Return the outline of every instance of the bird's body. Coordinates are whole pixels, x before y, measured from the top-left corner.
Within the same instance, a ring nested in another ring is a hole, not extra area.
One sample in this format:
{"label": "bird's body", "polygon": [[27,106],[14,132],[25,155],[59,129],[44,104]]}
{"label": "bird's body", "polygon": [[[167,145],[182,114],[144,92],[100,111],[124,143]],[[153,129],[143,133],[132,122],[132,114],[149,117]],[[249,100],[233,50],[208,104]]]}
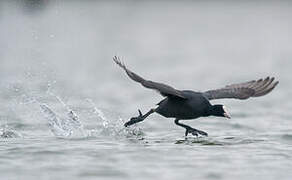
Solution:
{"label": "bird's body", "polygon": [[209,100],[217,99],[230,98],[243,100],[252,97],[257,97],[266,95],[270,92],[278,85],[278,81],[275,82],[273,76],[272,78],[268,77],[264,79],[255,80],[242,83],[234,84],[226,86],[223,88],[201,92],[196,92],[189,90],[178,90],[168,85],[144,79],[142,77],[126,68],[126,66],[115,56],[113,59],[120,67],[124,69],[129,77],[133,80],[139,83],[143,86],[147,88],[153,89],[159,92],[159,93],[166,98],[158,103],[158,107],[154,109],[150,109],[150,111],[143,115],[139,109],[139,116],[131,118],[130,121],[126,122],[125,125],[126,127],[131,125],[142,121],[151,114],[155,112],[165,117],[170,118],[175,118],[175,124],[182,127],[186,129],[185,135],[187,136],[189,132],[196,136],[199,134],[207,136],[206,132],[193,128],[187,125],[183,124],[178,121],[182,120],[191,119],[195,119],[200,117],[213,116],[230,118],[229,114],[227,113],[226,108],[222,105],[212,105]]}
{"label": "bird's body", "polygon": [[171,118],[185,119],[183,120],[190,119],[194,119],[203,116],[208,116],[209,114],[209,108],[212,106],[207,98],[203,96],[203,94],[199,92],[197,92],[185,90],[186,91],[182,91],[182,94],[188,99],[183,99],[170,96],[171,97],[167,97],[160,102],[159,102],[155,112],[165,117]]}

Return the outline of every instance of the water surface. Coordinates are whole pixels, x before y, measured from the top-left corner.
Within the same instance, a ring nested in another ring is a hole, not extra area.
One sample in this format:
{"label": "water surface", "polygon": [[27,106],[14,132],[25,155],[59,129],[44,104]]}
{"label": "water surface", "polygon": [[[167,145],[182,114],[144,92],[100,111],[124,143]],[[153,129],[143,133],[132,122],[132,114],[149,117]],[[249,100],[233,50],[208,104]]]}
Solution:
{"label": "water surface", "polygon": [[[123,3],[103,1],[27,1],[0,1],[0,10],[0,168],[1,179],[9,180],[20,179],[178,179],[291,179],[292,175],[292,104],[291,98],[292,35],[292,4],[286,1],[272,2],[236,2],[227,1],[223,3],[209,2],[136,2],[128,1]],[[221,87],[226,84],[254,79],[271,75],[280,80],[279,86],[270,94],[265,97],[243,101],[229,100],[219,100],[212,103],[224,103],[231,113],[232,119],[228,120],[221,118],[202,118],[185,123],[209,133],[209,137],[184,137],[184,130],[174,124],[173,119],[168,119],[155,114],[143,122],[126,129],[122,126],[129,118],[138,115],[138,108],[145,112],[163,98],[155,92],[144,89],[130,80],[111,60],[114,55],[119,55],[129,68],[149,79],[164,82],[180,89],[206,90]]]}

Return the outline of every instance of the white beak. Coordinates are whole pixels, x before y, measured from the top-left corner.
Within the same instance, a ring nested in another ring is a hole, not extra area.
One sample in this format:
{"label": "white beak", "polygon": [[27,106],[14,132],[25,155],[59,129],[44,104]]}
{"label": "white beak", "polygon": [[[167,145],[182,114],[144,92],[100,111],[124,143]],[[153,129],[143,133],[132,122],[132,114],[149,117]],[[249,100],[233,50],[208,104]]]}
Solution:
{"label": "white beak", "polygon": [[224,117],[229,118],[227,119],[231,119],[231,117],[229,113],[227,111],[225,106],[223,106],[224,113]]}

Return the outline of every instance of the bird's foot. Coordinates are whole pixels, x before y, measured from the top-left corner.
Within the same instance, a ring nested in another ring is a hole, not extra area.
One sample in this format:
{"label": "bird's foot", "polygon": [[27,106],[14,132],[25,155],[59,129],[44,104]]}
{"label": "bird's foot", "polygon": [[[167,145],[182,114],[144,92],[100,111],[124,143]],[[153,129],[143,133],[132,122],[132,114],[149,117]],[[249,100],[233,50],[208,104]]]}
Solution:
{"label": "bird's foot", "polygon": [[130,126],[136,123],[144,120],[143,116],[140,110],[138,110],[139,114],[139,116],[135,117],[133,117],[130,119],[131,120],[127,122],[123,125],[126,127]]}
{"label": "bird's foot", "polygon": [[192,128],[186,128],[185,136],[186,136],[190,133],[195,136],[198,136],[199,134],[204,136],[208,136],[208,134],[206,132]]}

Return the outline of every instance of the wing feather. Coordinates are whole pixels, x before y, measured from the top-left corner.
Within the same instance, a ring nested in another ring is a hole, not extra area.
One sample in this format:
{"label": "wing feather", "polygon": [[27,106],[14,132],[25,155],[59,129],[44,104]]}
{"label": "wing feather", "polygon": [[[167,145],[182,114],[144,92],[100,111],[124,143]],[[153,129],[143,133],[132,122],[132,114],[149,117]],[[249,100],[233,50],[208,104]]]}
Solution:
{"label": "wing feather", "polygon": [[185,99],[187,98],[183,96],[182,92],[170,86],[165,84],[147,80],[143,78],[137,74],[131,71],[120,61],[119,57],[115,56],[114,55],[113,59],[115,63],[119,65],[122,69],[124,69],[128,76],[133,80],[139,83],[145,87],[148,88],[153,89],[157,91],[163,96],[172,96],[181,98]]}
{"label": "wing feather", "polygon": [[275,79],[274,77],[270,78],[271,77],[267,77],[264,79],[262,79],[245,82],[236,84],[228,85],[223,88],[212,90],[207,91],[203,93],[209,100],[218,99],[228,98],[241,99],[247,99],[251,97],[257,97],[265,95],[272,91],[277,85],[278,85],[279,81],[274,81]]}

